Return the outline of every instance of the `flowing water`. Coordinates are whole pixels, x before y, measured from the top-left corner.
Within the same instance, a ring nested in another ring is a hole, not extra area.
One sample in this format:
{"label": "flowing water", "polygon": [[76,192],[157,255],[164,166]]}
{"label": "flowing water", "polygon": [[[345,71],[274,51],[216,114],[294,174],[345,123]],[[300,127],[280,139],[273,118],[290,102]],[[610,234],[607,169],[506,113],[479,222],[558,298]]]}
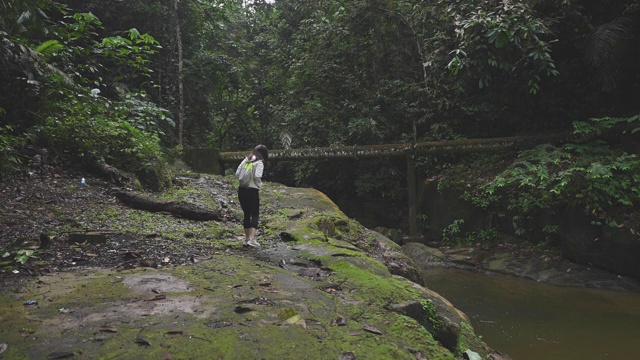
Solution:
{"label": "flowing water", "polygon": [[425,285],[441,294],[469,316],[476,332],[491,347],[510,356],[515,360],[543,360],[640,359],[640,294],[632,293],[572,287],[562,287],[501,275],[487,275],[460,270],[446,269],[424,270]]}

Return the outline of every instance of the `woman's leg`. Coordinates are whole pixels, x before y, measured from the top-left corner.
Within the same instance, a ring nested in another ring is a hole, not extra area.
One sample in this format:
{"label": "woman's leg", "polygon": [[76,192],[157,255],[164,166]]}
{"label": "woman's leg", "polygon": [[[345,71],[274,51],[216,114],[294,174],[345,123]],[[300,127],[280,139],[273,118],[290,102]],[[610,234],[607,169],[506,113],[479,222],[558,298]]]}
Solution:
{"label": "woman's leg", "polygon": [[259,215],[260,205],[259,192],[256,188],[255,191],[251,196],[250,208],[249,210],[251,214],[250,229],[250,239],[248,243],[251,246],[257,247],[261,245],[256,241],[256,235],[258,227],[259,221]]}
{"label": "woman's leg", "polygon": [[258,189],[250,188],[239,188],[238,194],[244,217],[243,220],[243,226],[245,230],[246,243],[252,246],[259,246],[259,243],[254,239],[257,231],[259,219],[259,193]]}
{"label": "woman's leg", "polygon": [[243,225],[245,237],[244,244],[251,240],[251,211],[252,207],[251,193],[248,188],[242,188],[242,187],[238,189],[238,197],[243,213]]}
{"label": "woman's leg", "polygon": [[[250,217],[250,222],[249,227],[257,230],[259,222],[259,217],[260,203],[259,192],[256,188],[255,191],[251,195],[249,207]],[[255,237],[255,230],[253,234]]]}

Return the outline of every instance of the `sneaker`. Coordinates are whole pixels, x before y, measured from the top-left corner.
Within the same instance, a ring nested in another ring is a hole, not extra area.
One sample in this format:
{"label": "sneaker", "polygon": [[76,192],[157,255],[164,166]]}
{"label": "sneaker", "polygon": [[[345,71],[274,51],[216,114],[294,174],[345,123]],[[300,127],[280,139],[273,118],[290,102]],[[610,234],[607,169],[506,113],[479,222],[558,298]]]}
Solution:
{"label": "sneaker", "polygon": [[261,245],[254,239],[247,241],[247,245],[251,246],[252,247],[260,247]]}

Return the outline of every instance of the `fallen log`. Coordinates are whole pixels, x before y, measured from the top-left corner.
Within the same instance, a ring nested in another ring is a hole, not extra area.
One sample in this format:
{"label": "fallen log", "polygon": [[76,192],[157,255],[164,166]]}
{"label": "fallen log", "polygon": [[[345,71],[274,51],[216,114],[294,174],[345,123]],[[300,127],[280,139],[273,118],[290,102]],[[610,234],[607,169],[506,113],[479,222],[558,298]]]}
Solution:
{"label": "fallen log", "polygon": [[144,195],[130,191],[118,190],[113,193],[115,197],[125,204],[136,209],[154,212],[167,212],[179,217],[187,219],[199,221],[220,220],[224,218],[223,214],[185,202],[163,201]]}

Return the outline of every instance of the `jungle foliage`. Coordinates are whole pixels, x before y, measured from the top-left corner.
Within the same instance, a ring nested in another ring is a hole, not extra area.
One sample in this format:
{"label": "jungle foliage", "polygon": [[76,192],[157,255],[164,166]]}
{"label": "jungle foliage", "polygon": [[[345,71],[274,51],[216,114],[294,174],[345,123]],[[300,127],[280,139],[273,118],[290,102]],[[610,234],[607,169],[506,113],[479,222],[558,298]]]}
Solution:
{"label": "jungle foliage", "polygon": [[[639,51],[640,7],[637,1],[509,0],[391,0],[273,0],[201,0],[197,1],[159,0],[104,1],[0,0],[0,82],[0,165],[3,175],[32,158],[27,146],[52,146],[57,153],[84,163],[103,162],[134,171],[158,160],[167,149],[179,153],[182,147],[209,147],[227,151],[246,150],[261,142],[270,148],[362,145],[462,138],[507,136],[571,129],[575,122],[591,118],[629,118],[638,115],[637,98],[640,85]],[[290,184],[318,187],[336,199],[373,199],[405,203],[404,161],[381,159],[340,164],[321,162],[270,164],[270,179]],[[540,169],[555,166],[556,152],[566,171],[600,161],[607,168],[632,159],[634,155],[602,153],[604,144],[589,141],[570,148],[539,149],[523,153],[510,171],[533,164]],[[605,192],[585,205],[589,211],[606,212],[608,202],[618,202],[622,197]],[[430,176],[438,172],[439,159],[417,158],[421,175]],[[553,207],[561,199],[545,193],[546,203],[520,205]],[[576,198],[566,187],[564,201]],[[510,186],[525,178],[506,179]],[[485,185],[488,190],[500,181]]]}
{"label": "jungle foliage", "polygon": [[[551,235],[556,233],[565,210],[570,209],[588,214],[596,225],[604,224],[614,227],[621,227],[626,215],[632,213],[634,206],[640,203],[640,159],[636,154],[637,144],[630,143],[633,148],[625,148],[625,145],[618,143],[614,146],[601,138],[592,135],[601,135],[606,131],[616,137],[630,137],[640,129],[637,124],[640,116],[636,115],[629,118],[596,118],[574,123],[575,140],[563,145],[542,144],[532,149],[520,152],[516,160],[500,173],[488,181],[484,181],[472,190],[466,192],[465,198],[483,208],[507,215],[515,233],[521,236],[528,236],[541,230]],[[535,229],[536,221],[543,212],[548,219],[543,229]],[[632,124],[620,129],[619,124]]]}

